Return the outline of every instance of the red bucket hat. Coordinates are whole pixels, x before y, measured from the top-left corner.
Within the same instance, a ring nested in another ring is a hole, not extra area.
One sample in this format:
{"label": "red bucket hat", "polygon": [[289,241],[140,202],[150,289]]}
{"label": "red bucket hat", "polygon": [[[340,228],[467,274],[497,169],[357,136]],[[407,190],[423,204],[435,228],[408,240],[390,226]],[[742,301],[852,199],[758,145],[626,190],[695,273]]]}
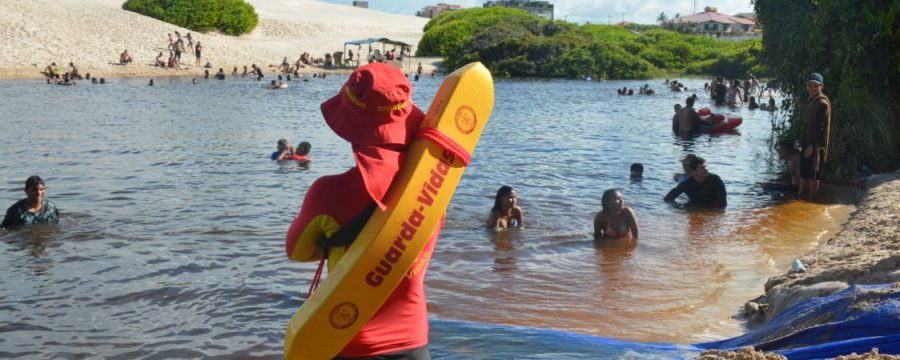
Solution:
{"label": "red bucket hat", "polygon": [[394,66],[381,63],[373,63],[356,69],[350,76],[337,95],[322,103],[320,107],[326,122],[335,133],[352,144],[355,159],[370,197],[383,209],[387,208],[382,201],[385,194],[403,162],[403,156],[409,143],[418,129],[424,114],[411,100],[412,86],[404,74]]}

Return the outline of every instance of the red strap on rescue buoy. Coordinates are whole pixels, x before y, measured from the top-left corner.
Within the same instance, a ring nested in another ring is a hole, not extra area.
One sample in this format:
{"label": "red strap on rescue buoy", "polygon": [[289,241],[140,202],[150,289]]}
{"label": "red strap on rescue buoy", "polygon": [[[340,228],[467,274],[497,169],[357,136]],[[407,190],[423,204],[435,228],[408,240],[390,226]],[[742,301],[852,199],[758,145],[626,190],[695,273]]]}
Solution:
{"label": "red strap on rescue buoy", "polygon": [[427,139],[433,142],[449,152],[462,161],[466,166],[470,163],[471,155],[460,144],[436,128],[425,128],[419,130],[414,137]]}
{"label": "red strap on rescue buoy", "polygon": [[307,294],[307,300],[311,296],[318,286],[320,282],[327,255],[323,254],[315,274],[311,282],[309,290]]}

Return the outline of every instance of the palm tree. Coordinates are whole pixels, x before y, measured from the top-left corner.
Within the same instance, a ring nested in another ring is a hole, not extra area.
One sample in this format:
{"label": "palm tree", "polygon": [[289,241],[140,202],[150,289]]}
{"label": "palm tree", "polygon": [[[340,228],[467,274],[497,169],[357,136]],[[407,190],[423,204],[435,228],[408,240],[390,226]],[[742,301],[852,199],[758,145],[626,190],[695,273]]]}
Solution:
{"label": "palm tree", "polygon": [[664,25],[667,21],[668,19],[665,13],[663,12],[661,12],[658,17],[657,20],[658,23],[660,23],[660,25]]}

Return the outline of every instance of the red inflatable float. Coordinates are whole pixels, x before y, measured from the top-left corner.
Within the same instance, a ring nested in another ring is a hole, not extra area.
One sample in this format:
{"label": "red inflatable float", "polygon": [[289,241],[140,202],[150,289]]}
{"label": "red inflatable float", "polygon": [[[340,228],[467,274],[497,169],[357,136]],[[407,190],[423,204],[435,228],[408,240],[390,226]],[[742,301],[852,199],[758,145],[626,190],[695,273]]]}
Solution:
{"label": "red inflatable float", "polygon": [[743,121],[742,117],[738,115],[734,114],[730,114],[726,116],[721,114],[713,115],[712,127],[708,128],[705,132],[711,134],[713,134],[729,132],[741,125]]}

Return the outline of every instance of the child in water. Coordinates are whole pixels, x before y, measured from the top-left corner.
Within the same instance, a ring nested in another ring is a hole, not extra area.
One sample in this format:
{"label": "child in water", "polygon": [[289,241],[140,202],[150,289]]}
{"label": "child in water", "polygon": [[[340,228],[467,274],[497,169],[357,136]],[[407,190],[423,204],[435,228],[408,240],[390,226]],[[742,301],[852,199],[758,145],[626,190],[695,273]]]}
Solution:
{"label": "child in water", "polygon": [[298,144],[294,150],[293,154],[288,157],[289,160],[302,161],[310,161],[309,154],[312,145],[308,142],[304,141]]}
{"label": "child in water", "polygon": [[594,220],[594,237],[595,241],[599,241],[603,239],[609,239],[627,237],[633,239],[637,239],[639,234],[638,223],[635,214],[633,210],[625,206],[621,194],[615,189],[609,189],[604,192],[601,199],[602,209],[596,216]]}
{"label": "child in water", "polygon": [[643,167],[644,166],[640,163],[633,163],[630,168],[630,178],[634,180],[638,180],[642,179]]}
{"label": "child in water", "polygon": [[288,144],[287,139],[280,139],[277,143],[277,148],[276,146],[277,151],[272,153],[271,158],[273,160],[277,160],[279,161],[288,159],[293,153],[292,148]]}
{"label": "child in water", "polygon": [[489,219],[487,221],[487,226],[492,229],[497,230],[503,228],[522,227],[524,226],[522,209],[517,204],[517,193],[512,187],[503,185],[499,188],[495,197],[495,201],[490,213]]}

